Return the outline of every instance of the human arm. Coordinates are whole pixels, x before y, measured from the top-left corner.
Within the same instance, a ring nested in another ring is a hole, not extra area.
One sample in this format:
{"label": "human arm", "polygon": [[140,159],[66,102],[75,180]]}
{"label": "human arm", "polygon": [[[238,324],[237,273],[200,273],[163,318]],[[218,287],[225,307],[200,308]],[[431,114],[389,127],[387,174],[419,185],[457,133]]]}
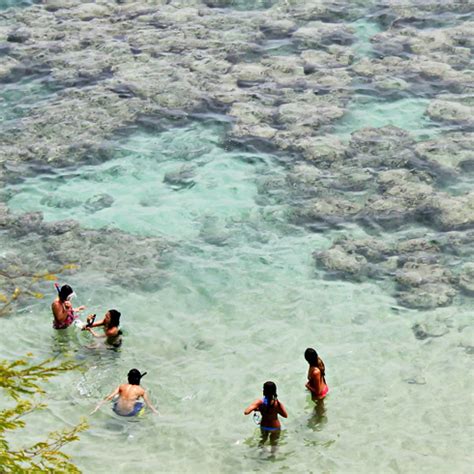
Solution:
{"label": "human arm", "polygon": [[74,312],[76,312],[84,310],[87,307],[83,305],[82,305],[76,308],[73,308],[72,302],[68,300],[63,303],[64,308],[68,311],[71,310]]}
{"label": "human arm", "polygon": [[144,391],[143,396],[143,398],[146,404],[152,411],[154,413],[159,415],[159,413],[157,409],[152,405],[149,399],[146,391]]}
{"label": "human arm", "polygon": [[83,330],[90,332],[94,337],[99,338],[103,338],[107,336],[104,333],[103,335],[99,334],[98,334],[94,331],[93,331],[91,327],[84,327]]}
{"label": "human arm", "polygon": [[87,327],[95,327],[104,326],[105,324],[105,317],[100,321],[93,321],[96,315],[94,314],[90,314],[87,318],[87,322],[91,324]]}
{"label": "human arm", "polygon": [[319,370],[320,369],[314,368],[313,369],[308,375],[308,382],[304,386],[316,396],[320,393],[321,389],[321,374]]}
{"label": "human arm", "polygon": [[91,415],[95,413],[102,405],[108,401],[112,400],[113,398],[119,394],[120,390],[120,386],[119,386],[109,395],[99,402],[95,409],[91,412]]}
{"label": "human arm", "polygon": [[278,406],[278,414],[283,417],[286,418],[288,418],[288,414],[285,407],[281,401],[280,403],[279,399],[277,402]]}
{"label": "human arm", "polygon": [[57,300],[53,302],[51,307],[53,315],[56,320],[61,323],[65,321],[67,317],[68,313],[68,310],[66,306],[61,301]]}
{"label": "human arm", "polygon": [[248,415],[252,412],[257,411],[262,403],[262,401],[260,400],[256,400],[256,401],[249,405],[244,411],[244,415]]}

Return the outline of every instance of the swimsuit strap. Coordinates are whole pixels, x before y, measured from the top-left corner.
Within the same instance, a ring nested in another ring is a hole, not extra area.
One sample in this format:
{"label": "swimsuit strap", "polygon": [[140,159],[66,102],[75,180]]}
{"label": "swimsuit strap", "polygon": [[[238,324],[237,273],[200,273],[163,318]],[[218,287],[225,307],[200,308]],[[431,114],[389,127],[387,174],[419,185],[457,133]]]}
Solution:
{"label": "swimsuit strap", "polygon": [[[67,328],[73,323],[76,318],[77,320],[77,316],[72,308],[67,311],[67,315],[64,321],[63,322],[59,322],[55,319],[54,318],[53,324],[53,328],[56,329],[63,329]],[[63,303],[63,307],[64,309],[64,305]]]}

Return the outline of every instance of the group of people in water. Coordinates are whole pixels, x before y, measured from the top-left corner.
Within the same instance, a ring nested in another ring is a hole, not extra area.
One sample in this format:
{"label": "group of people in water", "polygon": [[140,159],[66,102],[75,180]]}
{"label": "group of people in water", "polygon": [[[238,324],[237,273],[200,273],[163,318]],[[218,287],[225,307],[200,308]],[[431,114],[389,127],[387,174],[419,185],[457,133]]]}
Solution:
{"label": "group of people in water", "polygon": [[[75,323],[83,331],[88,331],[93,337],[104,339],[105,345],[109,348],[118,349],[122,343],[122,332],[120,328],[120,321],[121,313],[114,309],[108,310],[101,321],[96,321],[96,314],[88,314],[85,324],[79,320],[79,312],[84,310],[86,306],[73,307],[72,303],[75,293],[69,285],[60,286],[56,284],[57,298],[52,302],[53,328],[59,330],[66,329]],[[145,404],[140,400],[143,399],[146,404],[154,413],[158,413],[149,400],[146,392],[140,385],[141,378],[147,373],[142,373],[137,369],[131,369],[128,374],[128,384],[122,384],[100,403],[92,413],[98,410],[105,401],[116,399],[113,405],[113,411],[122,416],[135,416],[144,412]],[[92,328],[103,327],[104,334],[97,334]]]}
{"label": "group of people in water", "polygon": [[[254,420],[260,425],[262,446],[269,438],[271,449],[275,448],[281,431],[281,424],[278,417],[288,418],[288,414],[284,405],[278,398],[276,384],[270,380],[263,384],[263,397],[256,400],[243,411],[246,416],[254,412]],[[105,402],[113,400],[113,409],[119,416],[136,416],[142,414],[146,404],[153,413],[159,413],[151,403],[146,392],[140,385],[141,378],[147,374],[133,368],[128,373],[128,383],[119,385],[114,391],[98,404],[92,413],[96,412]],[[94,337],[104,339],[105,344],[111,348],[119,348],[122,343],[122,332],[120,328],[120,319],[121,313],[114,309],[109,309],[101,321],[95,321],[97,315],[93,314],[88,315],[85,323],[80,322],[79,326],[83,331],[87,331]],[[78,320],[79,312],[85,310],[85,305],[74,308],[71,301],[75,294],[72,288],[68,284],[60,287],[56,283],[57,297],[52,304],[53,319],[53,328],[59,330],[67,328]],[[312,399],[315,403],[320,403],[325,398],[329,391],[325,376],[325,364],[313,348],[307,348],[304,356],[309,365],[305,387],[310,391]],[[92,328],[103,327],[104,335],[98,334]]]}
{"label": "group of people in water", "polygon": [[[261,431],[261,446],[269,439],[272,448],[275,448],[281,432],[281,424],[277,416],[287,418],[288,414],[284,405],[278,398],[276,384],[271,381],[266,381],[263,386],[263,398],[256,400],[252,403],[244,410],[244,414],[248,415],[253,412]],[[326,384],[324,363],[314,348],[307,348],[305,352],[304,356],[309,365],[307,380],[305,386],[311,393],[312,400],[316,403],[320,403],[325,398],[329,391],[328,385]]]}

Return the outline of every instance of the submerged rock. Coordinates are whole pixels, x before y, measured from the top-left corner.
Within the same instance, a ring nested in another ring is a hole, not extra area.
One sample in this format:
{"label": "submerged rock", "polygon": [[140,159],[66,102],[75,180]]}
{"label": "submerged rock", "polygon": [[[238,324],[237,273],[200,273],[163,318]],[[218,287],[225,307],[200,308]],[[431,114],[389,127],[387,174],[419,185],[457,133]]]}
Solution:
{"label": "submerged rock", "polygon": [[[10,217],[3,229],[11,239],[15,239],[15,247],[11,249],[2,265],[11,266],[15,262],[19,272],[24,271],[30,275],[35,267],[46,268],[55,268],[75,263],[78,269],[96,275],[97,279],[122,286],[128,290],[141,290],[154,291],[162,285],[164,267],[163,256],[171,247],[160,238],[135,236],[112,228],[97,230],[81,228],[78,222],[73,220],[50,222],[43,222],[42,213],[27,213]],[[34,261],[28,260],[27,255],[34,255]]]}
{"label": "submerged rock", "polygon": [[104,193],[94,195],[94,196],[90,198],[85,202],[84,206],[88,211],[93,213],[108,208],[112,206],[115,200],[111,195]]}
{"label": "submerged rock", "polygon": [[421,142],[415,145],[415,152],[423,159],[435,161],[441,165],[459,170],[467,170],[474,169],[474,133],[464,133],[458,132],[444,135],[435,139]]}
{"label": "submerged rock", "polygon": [[424,340],[428,338],[438,337],[442,337],[444,335],[448,333],[448,329],[440,327],[433,324],[417,323],[412,328],[414,334],[416,338],[420,340]]}
{"label": "submerged rock", "polygon": [[318,252],[313,254],[316,262],[331,274],[345,277],[346,278],[359,280],[362,277],[367,275],[368,266],[367,265],[367,260],[363,255],[351,254],[347,252],[342,248],[337,246],[325,251]]}
{"label": "submerged rock", "polygon": [[351,45],[355,40],[354,31],[349,27],[340,23],[329,23],[318,21],[313,21],[308,23],[304,26],[299,28],[293,33],[293,37],[299,42],[301,46],[310,49],[314,49],[334,43],[340,45]]}
{"label": "submerged rock", "polygon": [[324,198],[312,199],[305,202],[303,206],[299,206],[291,210],[290,219],[292,222],[305,225],[312,230],[321,230],[328,227],[337,226],[349,220],[358,214],[361,209],[361,205],[343,198],[334,196],[325,196]]}
{"label": "submerged rock", "polygon": [[474,295],[474,262],[467,262],[462,266],[461,271],[459,277],[459,285],[462,291],[469,295]]}
{"label": "submerged rock", "polygon": [[225,245],[231,236],[231,232],[226,228],[224,223],[217,218],[208,216],[204,219],[200,229],[199,236],[207,243],[212,245],[221,246]]}
{"label": "submerged rock", "polygon": [[460,103],[444,100],[433,100],[430,104],[427,110],[427,113],[432,119],[440,121],[469,124],[470,125],[474,124],[474,107]]}
{"label": "submerged rock", "polygon": [[[451,304],[459,289],[462,289],[461,280],[450,267],[452,266],[452,258],[444,253],[447,249],[438,239],[439,235],[433,235],[395,241],[386,241],[374,238],[358,239],[341,238],[335,241],[330,249],[313,253],[317,266],[325,270],[331,275],[358,281],[368,278],[387,279],[393,282],[393,293],[400,305],[420,309],[430,309]],[[462,236],[457,234],[458,242],[449,252],[462,248],[472,240],[463,234],[466,239],[464,244],[458,239]],[[469,273],[469,265],[465,273]]]}
{"label": "submerged rock", "polygon": [[167,184],[168,184],[177,190],[180,189],[191,188],[196,184],[194,180],[196,173],[195,168],[192,166],[184,165],[179,169],[175,171],[166,173],[163,180]]}

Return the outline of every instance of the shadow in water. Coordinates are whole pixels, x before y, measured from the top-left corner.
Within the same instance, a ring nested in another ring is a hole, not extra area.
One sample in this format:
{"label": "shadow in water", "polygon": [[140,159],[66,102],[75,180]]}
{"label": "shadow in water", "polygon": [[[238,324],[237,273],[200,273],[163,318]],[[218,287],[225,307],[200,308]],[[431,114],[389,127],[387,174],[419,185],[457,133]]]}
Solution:
{"label": "shadow in water", "polygon": [[314,401],[314,408],[307,422],[307,426],[314,431],[321,431],[327,423],[328,420],[327,415],[327,410],[325,404],[325,399],[319,400]]}

